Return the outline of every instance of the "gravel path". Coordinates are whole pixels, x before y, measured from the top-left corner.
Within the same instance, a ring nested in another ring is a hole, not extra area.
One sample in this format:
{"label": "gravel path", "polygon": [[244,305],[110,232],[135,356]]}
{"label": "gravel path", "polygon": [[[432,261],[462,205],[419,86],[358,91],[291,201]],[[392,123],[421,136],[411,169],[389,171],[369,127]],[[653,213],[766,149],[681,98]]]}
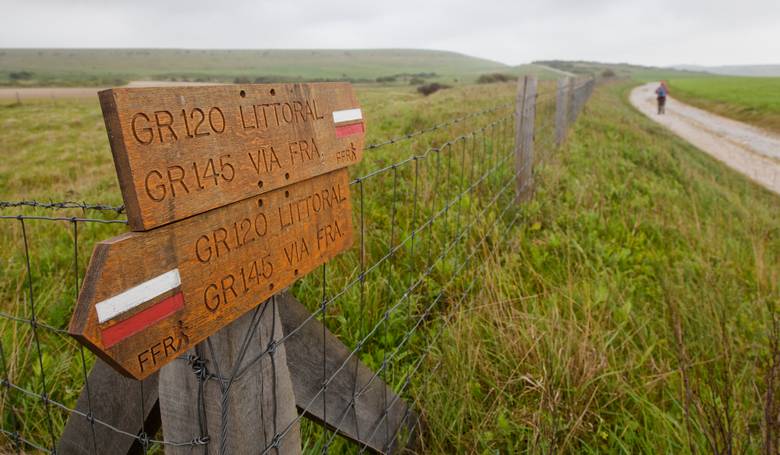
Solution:
{"label": "gravel path", "polygon": [[705,152],[775,193],[780,194],[780,136],[747,124],[719,116],[683,103],[671,98],[667,98],[666,115],[658,115],[656,101],[654,92],[659,83],[651,83],[635,88],[630,95],[630,101],[638,110]]}

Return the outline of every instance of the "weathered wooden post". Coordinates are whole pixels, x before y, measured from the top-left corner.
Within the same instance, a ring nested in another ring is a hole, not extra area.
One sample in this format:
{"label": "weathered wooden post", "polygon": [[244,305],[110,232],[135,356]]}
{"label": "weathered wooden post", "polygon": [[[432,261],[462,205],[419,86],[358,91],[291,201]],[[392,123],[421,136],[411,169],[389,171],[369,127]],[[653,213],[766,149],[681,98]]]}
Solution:
{"label": "weathered wooden post", "polygon": [[561,146],[565,139],[567,124],[568,103],[569,99],[568,94],[568,88],[570,85],[570,78],[562,78],[557,81],[556,109],[555,118],[555,140],[557,146]]}
{"label": "weathered wooden post", "polygon": [[525,201],[531,197],[533,190],[533,169],[534,153],[533,149],[534,137],[537,80],[537,78],[526,75],[522,80],[518,80],[518,93],[516,101],[515,140],[515,168],[517,183],[516,196],[518,201]]}
{"label": "weathered wooden post", "polygon": [[[208,436],[207,454],[226,454],[259,453],[269,446],[277,449],[274,453],[300,453],[301,442],[293,389],[287,363],[284,344],[277,344],[284,336],[275,298],[275,296],[225,327],[187,353],[189,361],[179,360],[167,365],[159,371],[159,403],[164,436],[166,441],[189,441]],[[203,447],[195,445],[164,447],[167,455],[203,453]]]}
{"label": "weathered wooden post", "polygon": [[[130,227],[133,231],[96,244],[68,331],[118,372],[139,380],[159,376],[159,410],[168,453],[256,453],[268,448],[280,453],[297,453],[301,448],[296,408],[377,452],[392,450],[394,441],[386,438],[402,425],[414,426],[418,419],[392,391],[319,324],[309,324],[307,340],[285,335],[277,293],[352,245],[353,231],[347,167],[362,160],[365,126],[354,92],[349,84],[274,84],[266,85],[117,89],[100,92],[100,99]],[[305,369],[296,369],[296,381],[290,375],[288,355],[296,368],[314,361],[334,375],[327,398],[314,393],[326,384]],[[326,403],[354,415],[336,422],[324,412]],[[307,344],[319,341],[328,351],[313,357]],[[351,362],[352,383],[334,366]],[[379,404],[379,397],[393,399],[389,410]],[[386,430],[364,434],[372,426]],[[65,439],[72,440],[78,421]]]}
{"label": "weathered wooden post", "polygon": [[[274,337],[285,333],[285,341],[275,349],[284,349],[296,406],[305,416],[330,428],[347,438],[378,453],[393,453],[400,449],[396,436],[400,432],[408,433],[412,451],[418,435],[419,419],[416,413],[342,343],[308,312],[304,305],[288,292],[283,292],[275,297],[281,323],[281,331],[274,330]],[[142,454],[143,450],[137,439],[128,435],[153,434],[160,428],[160,406],[157,384],[161,375],[167,375],[166,369],[185,364],[185,357],[148,376],[142,383],[124,377],[99,360],[87,378],[89,386],[82,389],[76,408],[80,412],[71,414],[58,446],[58,453],[66,455],[94,455],[98,446],[113,454]],[[199,427],[192,427],[182,441],[188,441],[202,436]],[[179,375],[186,381],[191,381],[196,369],[184,368]],[[144,391],[144,402],[119,391]],[[93,417],[122,430],[127,434],[120,433],[81,414]],[[323,375],[330,380],[326,393],[322,393]],[[284,439],[292,439],[296,434],[293,429]],[[200,368],[200,364],[190,361],[190,366]],[[208,359],[204,358],[206,369],[201,371],[208,371]],[[173,393],[176,397],[181,391],[174,389]],[[173,439],[166,429],[165,437]]]}

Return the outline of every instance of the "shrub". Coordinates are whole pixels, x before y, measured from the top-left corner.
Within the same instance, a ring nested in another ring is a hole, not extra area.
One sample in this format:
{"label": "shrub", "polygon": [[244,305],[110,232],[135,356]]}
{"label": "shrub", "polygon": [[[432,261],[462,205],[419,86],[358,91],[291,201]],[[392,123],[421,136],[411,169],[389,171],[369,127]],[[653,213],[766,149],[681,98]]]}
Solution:
{"label": "shrub", "polygon": [[611,78],[616,76],[616,73],[611,69],[605,69],[601,74],[602,78]]}
{"label": "shrub", "polygon": [[425,83],[425,80],[417,77],[413,77],[409,80],[409,84],[412,85],[420,85]]}
{"label": "shrub", "polygon": [[492,83],[505,82],[517,80],[516,76],[499,73],[492,73],[480,75],[478,79],[477,78],[477,83],[482,84]]}
{"label": "shrub", "polygon": [[450,85],[440,84],[435,82],[428,84],[424,85],[420,85],[417,89],[418,92],[425,96],[432,94],[440,90],[450,88]]}
{"label": "shrub", "polygon": [[20,71],[18,72],[10,72],[9,77],[10,80],[28,80],[32,79],[33,74],[31,72],[27,71]]}

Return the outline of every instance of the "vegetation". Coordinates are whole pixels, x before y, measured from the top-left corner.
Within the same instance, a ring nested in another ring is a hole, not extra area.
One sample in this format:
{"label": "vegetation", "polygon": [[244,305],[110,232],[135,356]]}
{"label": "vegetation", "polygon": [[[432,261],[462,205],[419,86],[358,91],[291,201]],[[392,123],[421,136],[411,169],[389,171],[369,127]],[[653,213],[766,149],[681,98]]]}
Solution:
{"label": "vegetation", "polygon": [[674,97],[703,109],[731,118],[749,123],[780,133],[780,77],[727,77],[720,76],[714,77],[687,79],[671,79],[670,88]]}
{"label": "vegetation", "polygon": [[[34,85],[67,86],[90,84],[101,85],[116,80],[163,80],[205,82],[233,82],[237,76],[251,81],[261,77],[270,82],[309,80],[333,80],[372,81],[377,78],[399,73],[414,74],[420,77],[430,77],[434,73],[440,77],[465,76],[472,81],[477,75],[487,71],[501,71],[510,67],[501,63],[451,52],[397,49],[355,50],[219,50],[170,49],[0,49],[0,85],[30,86]],[[23,79],[11,77],[23,73],[29,76]]]}
{"label": "vegetation", "polygon": [[[479,252],[476,273],[455,281],[436,310],[453,317],[405,394],[423,412],[428,428],[424,449],[431,453],[515,453],[524,451],[584,453],[648,453],[755,452],[778,438],[780,343],[780,199],[728,169],[640,115],[626,101],[629,83],[614,83],[599,87],[560,152],[548,147],[550,97],[539,113],[537,190],[531,202],[518,207],[521,222],[513,226],[493,212],[475,220],[478,234],[489,241]],[[59,100],[0,108],[0,147],[7,159],[0,161],[0,199],[70,199],[117,204],[121,202],[97,101]],[[369,127],[368,143],[425,128],[462,114],[514,101],[515,84],[460,86],[422,98],[408,85],[360,88],[358,93]],[[73,230],[69,222],[28,222],[28,231],[39,320],[58,327],[66,325],[73,303]],[[418,253],[380,270],[383,280],[368,280],[365,302],[351,292],[330,309],[326,324],[352,347],[382,315],[383,302],[400,294],[408,284],[407,269],[422,270],[430,258]],[[18,220],[0,220],[0,311],[26,316],[24,252]],[[80,390],[81,367],[74,341],[46,334],[41,341],[51,398],[72,405]],[[36,357],[28,325],[0,320],[0,337],[12,379],[39,391]],[[394,147],[375,149],[350,173],[354,176],[393,163],[486,123],[477,118]],[[393,220],[386,215],[393,192],[368,185],[367,230],[375,238],[386,238]],[[399,344],[409,327],[408,318],[391,318],[386,331],[368,344],[361,360],[378,369],[387,350]],[[0,406],[12,406],[27,426],[24,433],[45,444],[45,415],[39,400],[16,398],[11,402],[2,391]],[[385,376],[397,389],[412,363],[418,359],[427,333],[442,328],[438,312],[409,341],[410,347]],[[418,315],[460,263],[454,258],[441,263],[403,310]],[[78,230],[81,274],[94,242],[126,230],[124,226],[89,224]],[[334,289],[353,277],[361,253],[357,246],[327,267]],[[315,273],[297,285],[294,292],[305,302],[316,307],[320,290]],[[423,172],[420,190],[436,203],[447,187]],[[414,187],[414,173],[398,172],[399,186],[407,196]],[[365,252],[369,264],[384,253],[386,246],[369,243]],[[50,210],[0,209],[1,214],[51,214]],[[401,225],[409,224],[411,206],[396,213]],[[52,409],[54,424],[60,428],[66,416],[58,409]],[[315,453],[321,448],[316,436],[306,450]],[[487,161],[476,156],[467,164],[485,167]],[[1,411],[4,427],[11,427],[10,412]],[[497,147],[489,135],[484,138],[487,151]],[[330,448],[335,454],[349,447],[338,442]],[[319,436],[318,430],[306,425],[305,434]],[[89,216],[112,218],[112,214],[88,212]],[[79,209],[57,213],[84,215]],[[553,88],[542,83],[541,94]],[[438,231],[451,228],[437,222]]]}
{"label": "vegetation", "polygon": [[540,61],[535,63],[578,75],[591,76],[600,74],[608,70],[618,77],[627,78],[639,81],[653,81],[664,80],[674,78],[705,77],[709,74],[703,72],[691,71],[629,64],[625,63],[607,63],[583,61],[565,61],[554,60],[550,61]]}
{"label": "vegetation", "polygon": [[478,77],[476,82],[481,84],[504,82],[514,81],[518,79],[516,76],[499,73],[492,73],[488,74],[483,74]]}
{"label": "vegetation", "polygon": [[495,251],[483,276],[488,278],[473,303],[460,311],[440,347],[441,373],[418,392],[430,426],[430,452],[571,453],[777,453],[780,340],[780,199],[745,179],[648,120],[627,105],[627,84],[598,88],[562,152],[554,155],[539,175],[534,201],[526,206],[525,222],[509,235],[510,245]]}
{"label": "vegetation", "polygon": [[417,86],[417,92],[425,96],[427,96],[437,92],[437,91],[449,88],[451,88],[451,86],[434,82],[428,84]]}

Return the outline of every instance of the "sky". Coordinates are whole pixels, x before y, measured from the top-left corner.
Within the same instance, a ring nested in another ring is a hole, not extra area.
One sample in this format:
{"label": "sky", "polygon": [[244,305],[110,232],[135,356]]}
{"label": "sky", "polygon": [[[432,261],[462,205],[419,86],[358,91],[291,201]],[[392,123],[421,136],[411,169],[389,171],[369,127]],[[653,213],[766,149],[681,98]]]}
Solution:
{"label": "sky", "polygon": [[719,65],[730,64],[780,64],[780,0],[667,0],[649,1],[627,0],[481,0],[459,1],[418,0],[352,0],[336,1],[314,0],[185,0],[0,0],[0,47],[75,47],[82,48],[119,47],[249,49],[278,48],[422,48],[454,51],[511,64],[554,59],[623,62],[660,66],[679,64]]}

